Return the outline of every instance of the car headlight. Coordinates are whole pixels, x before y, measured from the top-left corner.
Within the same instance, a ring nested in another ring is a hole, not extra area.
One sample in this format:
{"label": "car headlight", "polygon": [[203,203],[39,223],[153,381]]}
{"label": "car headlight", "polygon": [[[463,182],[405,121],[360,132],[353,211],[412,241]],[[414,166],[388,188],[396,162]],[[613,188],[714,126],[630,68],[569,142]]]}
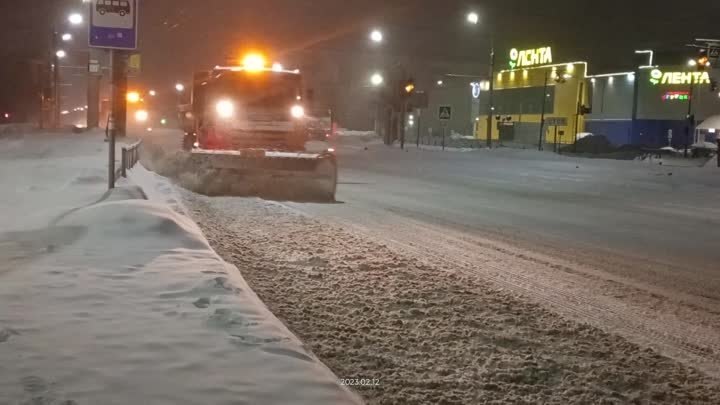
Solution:
{"label": "car headlight", "polygon": [[220,100],[216,105],[216,112],[220,118],[230,118],[234,115],[235,107],[233,102],[229,100]]}
{"label": "car headlight", "polygon": [[135,118],[137,122],[145,122],[148,120],[149,116],[148,112],[145,110],[139,110],[135,112]]}
{"label": "car headlight", "polygon": [[302,118],[305,116],[305,112],[303,107],[298,105],[291,107],[291,113],[292,117],[297,119]]}

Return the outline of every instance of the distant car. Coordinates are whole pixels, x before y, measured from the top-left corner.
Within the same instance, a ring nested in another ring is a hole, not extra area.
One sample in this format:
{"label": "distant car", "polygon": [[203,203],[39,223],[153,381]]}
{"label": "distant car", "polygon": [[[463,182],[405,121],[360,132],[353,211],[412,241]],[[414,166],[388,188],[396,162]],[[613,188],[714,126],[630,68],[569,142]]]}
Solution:
{"label": "distant car", "polygon": [[125,0],[98,0],[96,7],[97,12],[101,15],[105,15],[107,13],[113,13],[121,15],[119,16],[124,16],[131,13],[131,9],[129,1]]}

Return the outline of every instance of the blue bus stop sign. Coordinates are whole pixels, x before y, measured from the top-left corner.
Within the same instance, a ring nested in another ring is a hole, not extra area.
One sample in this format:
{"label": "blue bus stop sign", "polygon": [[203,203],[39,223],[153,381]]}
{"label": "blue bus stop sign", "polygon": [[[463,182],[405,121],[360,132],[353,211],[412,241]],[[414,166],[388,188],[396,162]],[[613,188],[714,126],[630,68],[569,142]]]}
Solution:
{"label": "blue bus stop sign", "polygon": [[90,7],[90,24],[89,35],[91,47],[116,49],[127,50],[133,50],[137,49],[138,41],[138,4],[139,0],[92,0]]}

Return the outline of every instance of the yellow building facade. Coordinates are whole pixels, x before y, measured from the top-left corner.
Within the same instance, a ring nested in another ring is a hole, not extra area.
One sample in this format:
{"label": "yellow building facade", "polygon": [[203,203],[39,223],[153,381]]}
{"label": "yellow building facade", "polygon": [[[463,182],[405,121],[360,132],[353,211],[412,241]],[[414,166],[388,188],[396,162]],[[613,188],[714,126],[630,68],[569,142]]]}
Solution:
{"label": "yellow building facade", "polygon": [[[494,78],[494,109],[492,123],[492,139],[496,142],[511,142],[525,144],[538,144],[540,136],[540,124],[543,117],[543,98],[545,106],[543,137],[547,144],[556,143],[556,126],[552,125],[557,123],[557,144],[573,144],[577,133],[584,132],[585,125],[583,116],[578,114],[578,105],[588,105],[588,91],[586,87],[587,63],[578,62],[532,66],[533,62],[551,61],[543,51],[542,56],[534,59],[526,58],[527,63],[517,62],[510,64],[518,68],[498,71]],[[480,101],[480,114],[476,120],[475,135],[478,139],[487,139],[487,108],[489,96],[489,83],[481,84]],[[540,48],[544,51],[550,52],[550,48]],[[547,90],[543,90],[547,81]],[[513,50],[516,56],[519,51]]]}

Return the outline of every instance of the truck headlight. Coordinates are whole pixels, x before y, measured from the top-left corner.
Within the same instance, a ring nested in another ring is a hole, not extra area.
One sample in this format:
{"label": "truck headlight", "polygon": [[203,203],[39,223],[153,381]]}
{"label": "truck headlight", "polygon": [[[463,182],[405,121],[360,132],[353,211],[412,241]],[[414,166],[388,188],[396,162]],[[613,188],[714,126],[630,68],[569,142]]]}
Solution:
{"label": "truck headlight", "polygon": [[299,119],[304,117],[305,116],[305,112],[303,107],[298,105],[291,107],[291,114],[293,118]]}
{"label": "truck headlight", "polygon": [[234,103],[229,100],[220,100],[216,105],[216,111],[219,117],[227,119],[233,117],[235,109]]}
{"label": "truck headlight", "polygon": [[145,110],[137,110],[134,115],[137,122],[145,122],[148,120],[149,116],[148,112]]}

